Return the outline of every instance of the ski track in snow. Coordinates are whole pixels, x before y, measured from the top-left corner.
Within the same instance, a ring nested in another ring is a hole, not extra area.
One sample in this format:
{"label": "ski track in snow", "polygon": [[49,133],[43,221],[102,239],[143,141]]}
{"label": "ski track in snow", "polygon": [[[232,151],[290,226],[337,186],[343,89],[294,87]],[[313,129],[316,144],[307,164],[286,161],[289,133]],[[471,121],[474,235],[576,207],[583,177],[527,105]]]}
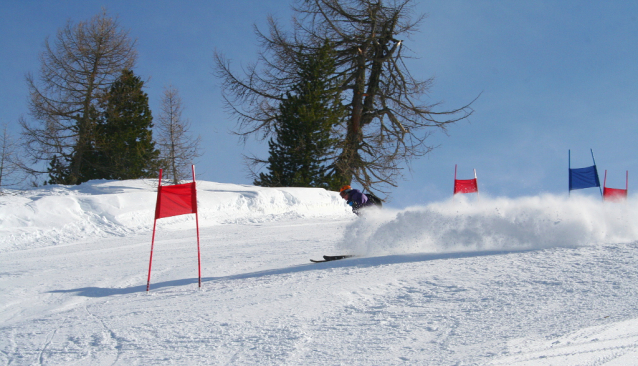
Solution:
{"label": "ski track in snow", "polygon": [[[197,257],[194,219],[188,215],[159,221],[154,254],[150,293],[145,292],[154,204],[153,186],[146,181],[94,182],[74,188],[56,187],[0,197],[0,365],[328,365],[638,365],[638,269],[635,201],[613,206],[578,197],[572,199],[550,196],[515,199],[482,199],[481,203],[457,200],[397,211],[386,209],[356,218],[336,195],[322,190],[285,189],[281,190],[198,182],[201,233],[202,289],[197,288]],[[317,264],[308,263],[310,258],[355,252],[359,257]],[[65,210],[55,206],[71,202]]]}

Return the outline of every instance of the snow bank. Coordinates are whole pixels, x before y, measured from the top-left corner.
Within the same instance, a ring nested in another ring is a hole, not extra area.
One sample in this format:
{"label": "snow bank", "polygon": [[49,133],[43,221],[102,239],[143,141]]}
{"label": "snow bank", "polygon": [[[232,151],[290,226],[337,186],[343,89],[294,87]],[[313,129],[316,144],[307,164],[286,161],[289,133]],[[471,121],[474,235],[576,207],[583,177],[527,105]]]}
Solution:
{"label": "snow bank", "polygon": [[[349,224],[343,240],[337,244],[338,251],[369,256],[411,253],[443,253],[467,251],[523,250],[565,246],[575,247],[603,242],[625,243],[638,240],[638,207],[635,196],[625,203],[604,203],[594,197],[542,195],[515,199],[482,197],[479,203],[461,195],[449,200],[403,210],[371,209]],[[77,186],[52,186],[24,191],[14,191],[0,197],[0,251],[38,247],[68,243],[86,238],[118,236],[127,236],[152,230],[156,193],[155,180],[132,180],[128,181],[93,181]],[[200,227],[232,223],[247,224],[298,218],[333,217],[355,218],[350,209],[336,193],[314,188],[270,188],[199,181],[197,186]],[[158,220],[158,228],[176,230],[194,227],[194,214]]]}
{"label": "snow bank", "polygon": [[559,196],[546,194],[540,196],[516,198],[486,198],[482,196],[480,201],[472,201],[463,196],[421,207],[412,207],[402,211],[372,210],[366,213],[363,218],[350,224],[344,239],[338,246],[341,251],[371,256],[390,254],[417,253],[439,253],[471,251],[527,250],[554,247],[574,247],[604,242],[625,243],[638,240],[638,207],[635,196],[625,203],[605,203],[598,199],[580,196]]}
{"label": "snow bank", "polygon": [[[23,191],[12,191],[0,197],[0,251],[60,244],[90,237],[127,236],[138,232],[146,232],[152,230],[156,196],[156,180],[130,180],[126,181],[91,181],[78,186],[63,186],[57,185]],[[230,223],[249,223],[271,221],[286,218],[306,218],[341,215],[353,216],[350,209],[336,193],[314,188],[270,188],[199,181],[197,185],[200,227]],[[184,215],[158,220],[158,227],[169,228],[192,227],[195,215]]]}

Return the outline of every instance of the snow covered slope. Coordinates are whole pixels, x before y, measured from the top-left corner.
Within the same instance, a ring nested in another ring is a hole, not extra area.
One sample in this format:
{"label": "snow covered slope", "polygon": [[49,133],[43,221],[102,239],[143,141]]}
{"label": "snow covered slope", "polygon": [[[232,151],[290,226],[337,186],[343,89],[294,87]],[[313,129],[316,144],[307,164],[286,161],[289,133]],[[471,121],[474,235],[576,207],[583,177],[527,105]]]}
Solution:
{"label": "snow covered slope", "polygon": [[[319,189],[272,189],[198,181],[203,285],[197,288],[197,258],[194,216],[186,215],[158,221],[150,294],[145,292],[155,199],[153,181],[91,182],[75,187],[54,186],[0,196],[0,365],[334,365],[476,365],[638,365],[638,204],[633,197],[625,204],[604,204],[590,198],[543,196],[514,199],[497,198],[471,202],[461,198],[402,210],[371,210],[361,217],[353,215],[337,194]],[[317,264],[307,262],[324,254],[358,254],[356,258]]]}
{"label": "snow covered slope", "polygon": [[[133,180],[129,181],[94,181],[77,186],[51,186],[22,192],[10,190],[8,195],[0,197],[0,252],[4,250],[64,243],[82,238],[124,236],[152,229],[156,197],[157,182],[153,180]],[[321,189],[307,188],[291,188],[269,189],[260,187],[215,183],[203,181],[197,184],[200,225],[204,227],[219,224],[261,222],[293,217],[297,218],[352,215],[347,206],[339,196]],[[195,219],[192,214],[157,221],[160,227],[178,227]]]}

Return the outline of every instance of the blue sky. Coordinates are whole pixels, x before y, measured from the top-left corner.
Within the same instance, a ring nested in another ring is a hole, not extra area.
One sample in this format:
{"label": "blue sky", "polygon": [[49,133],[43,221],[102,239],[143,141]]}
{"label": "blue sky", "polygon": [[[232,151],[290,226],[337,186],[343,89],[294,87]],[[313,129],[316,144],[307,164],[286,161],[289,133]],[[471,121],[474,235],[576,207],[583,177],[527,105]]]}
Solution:
{"label": "blue sky", "polygon": [[[572,168],[591,165],[590,147],[594,151],[601,179],[608,169],[608,187],[624,188],[626,170],[630,171],[629,194],[638,186],[634,173],[638,164],[638,149],[635,142],[638,132],[638,3],[622,1],[490,1],[448,0],[419,2],[416,11],[428,14],[419,31],[404,41],[418,58],[410,61],[410,69],[420,78],[436,78],[428,97],[432,103],[441,102],[440,109],[456,108],[481,95],[473,105],[475,112],[470,118],[449,128],[448,135],[438,132],[429,141],[438,147],[428,156],[412,162],[398,188],[393,190],[390,206],[402,207],[450,198],[452,192],[454,165],[459,164],[459,178],[472,178],[472,168],[477,170],[480,191],[485,195],[515,197],[546,193],[567,194],[567,150],[572,150]],[[185,107],[184,116],[190,120],[193,132],[201,135],[204,155],[196,165],[199,179],[221,182],[250,184],[241,154],[267,156],[266,142],[249,141],[245,146],[229,132],[236,124],[223,108],[219,83],[213,74],[212,56],[215,49],[224,53],[238,67],[255,61],[258,48],[252,25],[265,29],[266,16],[270,13],[287,25],[291,14],[289,0],[257,1],[253,0],[213,1],[28,1],[0,1],[0,81],[0,123],[15,124],[21,115],[27,116],[27,91],[24,75],[38,72],[38,56],[46,36],[52,37],[69,19],[75,22],[88,19],[105,7],[136,40],[139,57],[135,72],[145,79],[152,110],[157,112],[163,88],[170,84],[178,89]],[[582,194],[600,194],[594,188]]]}

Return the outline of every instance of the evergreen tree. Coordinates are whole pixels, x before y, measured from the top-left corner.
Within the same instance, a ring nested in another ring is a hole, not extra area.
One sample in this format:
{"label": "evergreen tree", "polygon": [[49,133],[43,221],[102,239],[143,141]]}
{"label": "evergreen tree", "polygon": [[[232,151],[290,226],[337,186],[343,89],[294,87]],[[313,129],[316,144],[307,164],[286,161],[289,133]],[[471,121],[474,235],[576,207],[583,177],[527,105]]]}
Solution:
{"label": "evergreen tree", "polygon": [[100,178],[117,180],[147,178],[157,176],[159,151],[155,147],[155,143],[152,137],[152,117],[148,102],[148,95],[142,90],[144,82],[130,70],[123,70],[121,75],[113,84],[105,97],[104,113],[96,128],[96,139],[94,148],[87,158],[91,161],[83,171],[83,181]]}
{"label": "evergreen tree", "polygon": [[70,165],[68,161],[65,163],[61,161],[65,159],[64,157],[60,158],[56,155],[54,155],[47,169],[47,172],[49,176],[49,180],[44,183],[46,184],[71,184],[69,177],[70,173],[68,167]]}
{"label": "evergreen tree", "polygon": [[264,186],[319,187],[336,190],[343,180],[336,176],[330,163],[334,158],[336,140],[332,136],[333,128],[340,123],[345,115],[345,107],[341,105],[340,92],[334,79],[334,52],[331,44],[327,43],[315,52],[303,55],[297,63],[298,73],[298,82],[287,95],[286,99],[280,104],[278,117],[275,126],[276,137],[269,140],[268,174],[261,173],[253,184]]}

